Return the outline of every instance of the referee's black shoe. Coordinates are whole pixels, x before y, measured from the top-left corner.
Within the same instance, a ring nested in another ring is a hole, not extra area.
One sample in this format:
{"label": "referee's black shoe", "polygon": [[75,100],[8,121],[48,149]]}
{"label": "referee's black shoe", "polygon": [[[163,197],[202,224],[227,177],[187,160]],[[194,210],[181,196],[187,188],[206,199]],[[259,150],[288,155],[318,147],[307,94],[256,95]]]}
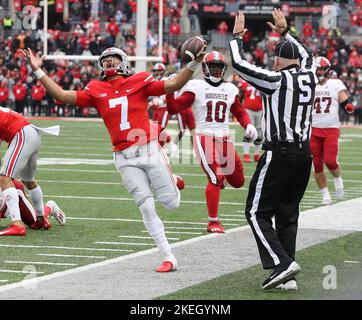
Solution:
{"label": "referee's black shoe", "polygon": [[265,289],[270,289],[274,288],[283,283],[291,279],[297,274],[301,271],[300,266],[294,261],[293,260],[290,264],[284,265],[280,265],[276,266],[276,267],[270,275],[263,283],[262,288]]}

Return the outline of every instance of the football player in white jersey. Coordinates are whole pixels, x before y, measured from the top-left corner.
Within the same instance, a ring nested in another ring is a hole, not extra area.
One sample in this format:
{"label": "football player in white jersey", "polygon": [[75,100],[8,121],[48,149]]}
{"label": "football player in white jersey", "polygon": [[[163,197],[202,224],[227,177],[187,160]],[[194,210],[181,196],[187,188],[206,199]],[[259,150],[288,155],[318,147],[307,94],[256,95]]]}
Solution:
{"label": "football player in white jersey", "polygon": [[343,198],[344,192],[344,187],[341,175],[341,168],[338,162],[338,141],[340,133],[339,126],[339,110],[340,106],[346,113],[353,113],[354,107],[350,101],[347,92],[347,88],[340,79],[329,78],[329,70],[331,66],[330,62],[324,57],[319,57],[316,59],[317,65],[317,75],[320,83],[316,85],[314,108],[312,114],[312,132],[310,141],[310,145],[313,157],[313,163],[315,179],[322,194],[322,204],[327,205],[331,203],[331,197],[328,189],[326,176],[323,170],[323,165],[325,164],[334,178],[335,192],[338,199]]}
{"label": "football player in white jersey", "polygon": [[206,199],[208,211],[208,232],[224,233],[224,229],[218,217],[218,209],[221,189],[225,187],[226,181],[235,188],[240,188],[245,182],[242,162],[229,135],[229,113],[231,112],[246,130],[246,134],[254,140],[257,138],[257,131],[239,100],[238,94],[239,90],[234,84],[224,81],[223,77],[227,67],[227,62],[225,58],[220,52],[213,51],[205,55],[202,64],[202,69],[204,80],[190,80],[182,90],[182,94],[176,99],[173,94],[166,95],[168,109],[173,115],[192,105],[196,121],[196,127],[194,137],[194,148],[199,161],[209,181],[206,187]]}

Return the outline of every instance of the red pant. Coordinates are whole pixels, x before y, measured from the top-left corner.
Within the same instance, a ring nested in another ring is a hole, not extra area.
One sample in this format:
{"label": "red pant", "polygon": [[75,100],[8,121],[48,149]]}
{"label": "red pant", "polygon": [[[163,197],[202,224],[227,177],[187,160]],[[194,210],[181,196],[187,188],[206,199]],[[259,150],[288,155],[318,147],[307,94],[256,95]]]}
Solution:
{"label": "red pant", "polygon": [[337,169],[339,165],[337,160],[338,154],[338,142],[340,131],[338,128],[328,128],[324,129],[316,128],[312,128],[312,133],[311,137],[310,142],[311,151],[313,156],[313,164],[315,173],[319,173],[323,171],[323,163],[332,171]]}
{"label": "red pant", "polygon": [[216,138],[216,137],[200,135],[196,134],[194,137],[194,148],[199,161],[210,182],[215,185],[224,186],[224,179],[235,188],[239,188],[244,185],[245,180],[242,162],[235,149],[234,145],[227,137],[221,138]]}
{"label": "red pant", "polygon": [[163,129],[167,126],[168,122],[171,117],[171,116],[167,110],[167,108],[153,108],[152,120],[155,121],[159,122],[158,123],[162,128]]}
{"label": "red pant", "polygon": [[180,131],[183,131],[187,129],[188,127],[191,132],[196,127],[195,122],[195,120],[193,112],[191,108],[189,108],[184,111],[177,114],[176,115]]}

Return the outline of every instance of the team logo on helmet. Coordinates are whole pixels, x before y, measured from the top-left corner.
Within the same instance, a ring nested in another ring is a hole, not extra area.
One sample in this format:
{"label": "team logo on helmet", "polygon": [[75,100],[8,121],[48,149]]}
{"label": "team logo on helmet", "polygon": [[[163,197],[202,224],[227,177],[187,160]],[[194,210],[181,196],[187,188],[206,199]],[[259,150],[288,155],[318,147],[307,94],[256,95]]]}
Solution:
{"label": "team logo on helmet", "polygon": [[[131,68],[128,56],[126,55],[124,51],[118,48],[112,47],[104,50],[98,59],[98,67],[100,71],[101,77],[103,79],[119,74],[128,76],[131,75]],[[112,57],[118,57],[121,61],[119,62],[112,61]]]}
{"label": "team logo on helmet", "polygon": [[227,62],[224,56],[220,52],[216,51],[213,51],[207,54],[206,54],[202,62],[202,71],[205,79],[207,79],[214,83],[218,83],[222,80],[224,75],[227,68]]}

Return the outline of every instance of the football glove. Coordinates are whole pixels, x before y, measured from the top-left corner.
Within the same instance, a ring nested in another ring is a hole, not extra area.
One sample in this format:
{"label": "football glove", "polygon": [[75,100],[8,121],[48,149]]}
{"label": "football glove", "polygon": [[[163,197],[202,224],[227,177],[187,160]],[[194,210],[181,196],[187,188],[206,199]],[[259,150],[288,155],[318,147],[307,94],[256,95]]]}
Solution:
{"label": "football glove", "polygon": [[257,131],[254,125],[250,123],[249,123],[246,128],[246,131],[245,136],[248,138],[252,139],[252,141],[255,141],[257,139],[258,135]]}
{"label": "football glove", "polygon": [[354,112],[355,109],[352,103],[348,103],[345,107],[346,112],[350,114]]}

